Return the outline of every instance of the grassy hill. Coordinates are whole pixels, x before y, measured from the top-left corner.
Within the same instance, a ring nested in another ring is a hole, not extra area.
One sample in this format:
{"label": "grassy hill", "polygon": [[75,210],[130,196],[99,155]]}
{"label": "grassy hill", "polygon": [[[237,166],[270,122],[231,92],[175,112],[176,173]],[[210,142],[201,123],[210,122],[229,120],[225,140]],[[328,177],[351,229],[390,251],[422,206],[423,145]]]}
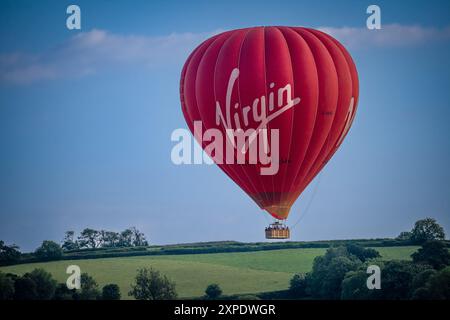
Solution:
{"label": "grassy hill", "polygon": [[[65,282],[67,276],[65,272],[68,265],[75,264],[80,266],[82,272],[86,272],[93,276],[101,286],[110,283],[115,283],[119,285],[122,293],[122,298],[126,298],[137,269],[143,267],[153,267],[163,273],[176,282],[179,296],[183,298],[202,296],[207,284],[218,283],[226,295],[234,294],[255,293],[287,289],[291,278],[296,273],[304,273],[310,271],[315,257],[324,254],[326,248],[299,248],[292,249],[265,250],[248,252],[207,253],[201,254],[171,254],[89,259],[64,260],[58,261],[22,264],[13,266],[1,267],[0,271],[21,274],[37,268],[43,268],[49,271],[60,282]],[[414,246],[401,246],[399,247],[381,247],[377,248],[384,260],[399,259],[410,259],[410,254],[418,249]]]}

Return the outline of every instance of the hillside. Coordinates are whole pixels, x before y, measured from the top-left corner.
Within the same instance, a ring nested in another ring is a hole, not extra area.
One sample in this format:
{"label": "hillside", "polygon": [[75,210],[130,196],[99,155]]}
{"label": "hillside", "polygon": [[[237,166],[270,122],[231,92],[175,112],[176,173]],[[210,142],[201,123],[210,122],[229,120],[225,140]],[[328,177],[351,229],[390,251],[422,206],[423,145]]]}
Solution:
{"label": "hillside", "polygon": [[[65,272],[68,265],[75,264],[80,266],[82,272],[86,272],[93,276],[101,286],[110,283],[115,283],[119,285],[122,293],[122,297],[126,298],[137,269],[143,267],[154,267],[176,282],[179,296],[183,298],[201,296],[208,284],[217,283],[223,288],[225,294],[235,294],[254,293],[287,289],[293,274],[309,272],[315,257],[324,254],[326,248],[297,248],[295,249],[276,249],[245,252],[212,253],[196,254],[174,254],[88,259],[81,259],[46,262],[32,263],[1,267],[0,271],[21,274],[37,268],[43,268],[49,271],[60,282],[65,282],[67,276]],[[418,249],[413,246],[399,246],[395,247],[376,247],[384,260],[399,259],[410,259],[410,254]],[[190,244],[189,248],[194,248],[196,244]],[[210,244],[213,248],[217,243]],[[280,245],[278,242],[272,245]],[[206,247],[203,243],[201,248]]]}

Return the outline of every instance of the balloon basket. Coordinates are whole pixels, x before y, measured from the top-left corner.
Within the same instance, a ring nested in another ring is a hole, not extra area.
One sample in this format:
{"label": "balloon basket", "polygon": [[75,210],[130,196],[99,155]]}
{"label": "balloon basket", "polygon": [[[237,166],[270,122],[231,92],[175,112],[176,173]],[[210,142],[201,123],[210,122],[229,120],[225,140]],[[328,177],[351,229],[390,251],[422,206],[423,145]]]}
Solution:
{"label": "balloon basket", "polygon": [[277,221],[265,228],[265,235],[266,239],[289,239],[290,237],[290,231],[288,226]]}

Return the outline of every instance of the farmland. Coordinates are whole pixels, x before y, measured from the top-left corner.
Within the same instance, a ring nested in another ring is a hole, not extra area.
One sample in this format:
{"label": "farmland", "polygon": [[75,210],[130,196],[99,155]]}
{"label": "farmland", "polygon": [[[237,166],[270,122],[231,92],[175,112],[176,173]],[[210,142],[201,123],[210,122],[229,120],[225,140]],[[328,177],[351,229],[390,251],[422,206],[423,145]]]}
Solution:
{"label": "farmland", "polygon": [[[42,268],[50,272],[60,282],[64,282],[68,275],[64,272],[68,266],[74,264],[80,266],[82,272],[86,272],[95,278],[100,286],[110,283],[118,284],[122,293],[122,298],[126,298],[137,269],[143,267],[152,267],[160,271],[176,282],[178,294],[181,298],[198,297],[202,295],[207,285],[213,283],[218,283],[222,288],[225,294],[240,294],[273,291],[287,289],[291,278],[296,273],[305,273],[311,270],[312,264],[315,257],[324,254],[326,248],[300,248],[262,251],[167,255],[141,256],[68,260],[22,264],[0,268],[0,271],[21,274],[37,268]],[[398,247],[381,247],[375,248],[382,256],[383,260],[401,259],[405,260],[410,259],[410,254],[418,249],[414,246],[400,246]]]}

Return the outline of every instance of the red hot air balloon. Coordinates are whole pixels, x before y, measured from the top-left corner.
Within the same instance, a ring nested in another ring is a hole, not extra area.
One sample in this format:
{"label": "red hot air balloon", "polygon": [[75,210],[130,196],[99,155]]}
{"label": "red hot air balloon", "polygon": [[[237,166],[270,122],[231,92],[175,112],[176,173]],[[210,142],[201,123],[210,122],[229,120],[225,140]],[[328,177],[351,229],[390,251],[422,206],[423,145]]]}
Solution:
{"label": "red hot air balloon", "polygon": [[[245,191],[259,206],[277,219],[285,220],[294,202],[338,149],[349,130],[355,116],[358,99],[358,77],[356,68],[349,53],[337,40],[318,30],[299,27],[256,27],[229,31],[211,37],[198,46],[187,59],[181,74],[180,90],[182,110],[190,130],[194,133],[196,124],[201,124],[202,131],[213,129],[226,137],[222,145],[235,147],[231,158],[225,149],[207,147],[210,141],[206,141],[197,133],[195,137],[205,150],[223,171]],[[246,151],[250,151],[250,144],[260,142],[258,150],[264,149],[267,154],[277,151],[279,155],[275,158],[277,170],[275,174],[262,174],[262,169],[268,164],[261,161],[251,162],[249,154],[244,156],[244,163],[237,160]],[[236,148],[236,142],[229,132],[243,130],[255,130],[258,139],[251,135],[247,136],[247,150]],[[268,150],[274,140],[278,141],[278,149]],[[279,238],[285,238],[290,235],[279,231]],[[274,229],[285,229],[276,225]],[[271,131],[278,133],[272,136]]]}

